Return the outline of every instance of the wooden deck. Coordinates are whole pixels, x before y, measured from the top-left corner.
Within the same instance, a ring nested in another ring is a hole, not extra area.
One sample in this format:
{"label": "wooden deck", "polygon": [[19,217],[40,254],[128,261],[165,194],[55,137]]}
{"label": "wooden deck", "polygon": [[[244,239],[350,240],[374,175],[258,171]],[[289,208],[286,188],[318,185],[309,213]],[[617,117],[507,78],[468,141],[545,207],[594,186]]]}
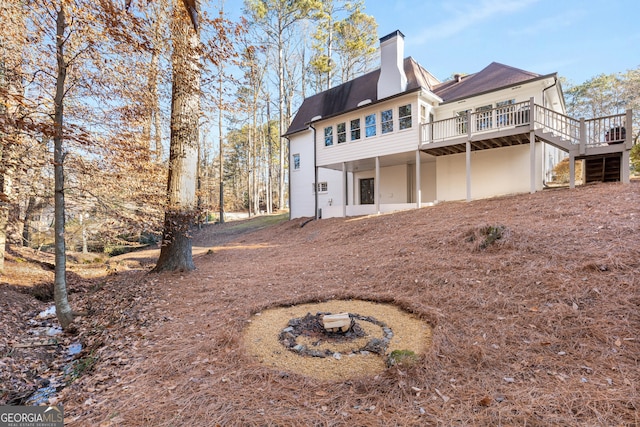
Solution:
{"label": "wooden deck", "polygon": [[460,116],[430,123],[422,124],[421,150],[435,156],[451,155],[466,152],[466,145],[469,141],[471,151],[490,149],[530,143],[532,137],[538,142],[545,142],[579,158],[623,152],[632,149],[631,131],[625,131],[632,123],[632,112],[593,119],[575,119],[538,105],[531,101],[504,106],[481,112],[468,112],[466,116]]}

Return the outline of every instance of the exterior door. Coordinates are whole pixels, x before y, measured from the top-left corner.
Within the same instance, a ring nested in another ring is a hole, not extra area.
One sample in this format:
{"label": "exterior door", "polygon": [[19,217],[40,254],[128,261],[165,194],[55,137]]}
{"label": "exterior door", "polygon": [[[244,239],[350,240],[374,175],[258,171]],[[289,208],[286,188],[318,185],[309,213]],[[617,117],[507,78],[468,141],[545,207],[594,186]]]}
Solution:
{"label": "exterior door", "polygon": [[374,191],[375,193],[374,184],[374,178],[368,178],[364,179],[360,179],[360,204],[374,204]]}

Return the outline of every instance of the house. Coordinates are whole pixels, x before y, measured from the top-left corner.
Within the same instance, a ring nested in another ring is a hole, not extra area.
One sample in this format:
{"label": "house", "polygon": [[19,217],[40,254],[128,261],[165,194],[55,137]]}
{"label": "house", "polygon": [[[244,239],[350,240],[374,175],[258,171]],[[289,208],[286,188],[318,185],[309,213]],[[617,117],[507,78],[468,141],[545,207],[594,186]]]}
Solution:
{"label": "house", "polygon": [[[568,156],[573,173],[574,160],[584,160],[584,182],[599,180],[629,181],[628,161],[632,143],[631,132],[625,132],[625,126],[631,125],[631,112],[603,118],[577,120],[566,116],[563,93],[556,74],[541,75],[494,62],[479,72],[440,82],[411,57],[404,58],[404,35],[398,30],[380,39],[381,67],[377,70],[305,99],[285,135],[289,139],[290,171],[290,218],[317,216],[325,218],[372,214],[419,207],[443,201],[469,200],[507,194],[540,191],[551,178],[553,165]],[[576,185],[571,172],[570,187]]]}

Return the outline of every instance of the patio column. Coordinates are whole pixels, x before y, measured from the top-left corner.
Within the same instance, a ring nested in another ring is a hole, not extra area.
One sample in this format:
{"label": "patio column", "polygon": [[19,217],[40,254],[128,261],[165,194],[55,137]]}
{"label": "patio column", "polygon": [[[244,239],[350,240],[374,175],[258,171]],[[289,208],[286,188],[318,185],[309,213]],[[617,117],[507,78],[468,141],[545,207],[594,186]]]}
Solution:
{"label": "patio column", "polygon": [[421,170],[420,153],[420,149],[416,150],[416,178],[415,176],[416,182],[416,204],[417,208],[421,208]]}
{"label": "patio column", "polygon": [[343,217],[347,217],[347,201],[348,195],[347,186],[348,184],[347,179],[347,175],[346,164],[344,161],[342,164],[342,185],[343,189],[342,193],[343,205]]}
{"label": "patio column", "polygon": [[532,194],[536,192],[536,167],[535,144],[535,133],[532,129],[530,132],[530,187],[530,193]]}
{"label": "patio column", "polygon": [[375,204],[375,208],[377,213],[380,214],[380,164],[379,157],[375,157],[375,177],[374,181],[375,191],[374,198]]}
{"label": "patio column", "polygon": [[466,146],[466,200],[471,202],[471,142],[467,139]]}

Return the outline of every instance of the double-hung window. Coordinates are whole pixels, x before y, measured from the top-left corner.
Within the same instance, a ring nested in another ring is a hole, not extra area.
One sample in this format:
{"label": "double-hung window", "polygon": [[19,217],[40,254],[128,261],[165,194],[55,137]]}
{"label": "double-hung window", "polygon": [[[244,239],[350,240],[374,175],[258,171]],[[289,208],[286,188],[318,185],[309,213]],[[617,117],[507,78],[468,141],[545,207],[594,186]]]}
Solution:
{"label": "double-hung window", "polygon": [[333,127],[329,126],[324,128],[324,134],[325,146],[332,146],[333,144]]}
{"label": "double-hung window", "polygon": [[360,125],[360,120],[359,118],[357,119],[351,120],[350,124],[351,136],[351,141],[359,140],[361,136]]}
{"label": "double-hung window", "polygon": [[367,138],[371,137],[376,135],[376,113],[368,115],[365,118],[365,134]]}
{"label": "double-hung window", "polygon": [[299,170],[300,168],[300,154],[293,154],[293,160],[294,170]]}
{"label": "double-hung window", "polygon": [[337,140],[338,144],[346,142],[346,124],[343,122],[337,124]]}
{"label": "double-hung window", "polygon": [[399,130],[407,129],[412,127],[412,121],[411,104],[406,105],[399,107]]}
{"label": "double-hung window", "polygon": [[381,133],[383,134],[393,132],[393,110],[385,110],[381,112]]}

